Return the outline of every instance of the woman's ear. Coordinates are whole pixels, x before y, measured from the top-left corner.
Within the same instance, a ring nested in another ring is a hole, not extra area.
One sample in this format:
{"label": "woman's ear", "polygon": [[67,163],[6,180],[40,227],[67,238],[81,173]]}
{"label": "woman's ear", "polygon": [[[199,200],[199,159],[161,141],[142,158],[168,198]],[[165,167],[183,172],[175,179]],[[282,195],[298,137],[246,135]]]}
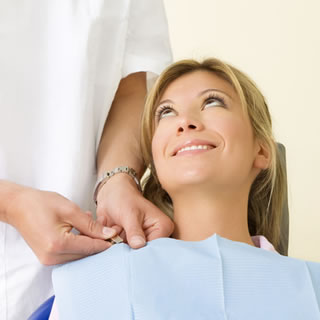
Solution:
{"label": "woman's ear", "polygon": [[261,169],[263,170],[269,168],[270,163],[271,159],[271,153],[268,147],[263,143],[259,141],[256,141],[256,145],[257,144],[255,157],[253,165],[256,168]]}

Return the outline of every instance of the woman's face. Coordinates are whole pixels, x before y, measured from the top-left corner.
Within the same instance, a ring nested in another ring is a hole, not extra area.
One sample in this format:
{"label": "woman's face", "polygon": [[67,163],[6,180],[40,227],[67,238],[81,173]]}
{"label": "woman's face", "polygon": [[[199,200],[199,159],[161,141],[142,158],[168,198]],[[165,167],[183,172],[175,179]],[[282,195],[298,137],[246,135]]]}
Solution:
{"label": "woman's face", "polygon": [[152,150],[153,158],[158,177],[162,187],[170,194],[175,190],[180,190],[185,185],[204,184],[210,187],[215,186],[221,190],[246,186],[250,186],[258,172],[254,165],[255,156],[258,152],[259,147],[254,138],[252,128],[248,116],[242,109],[239,98],[231,85],[227,82],[213,73],[206,71],[196,71],[182,76],[171,83],[165,91],[155,112],[155,130],[152,142]]}

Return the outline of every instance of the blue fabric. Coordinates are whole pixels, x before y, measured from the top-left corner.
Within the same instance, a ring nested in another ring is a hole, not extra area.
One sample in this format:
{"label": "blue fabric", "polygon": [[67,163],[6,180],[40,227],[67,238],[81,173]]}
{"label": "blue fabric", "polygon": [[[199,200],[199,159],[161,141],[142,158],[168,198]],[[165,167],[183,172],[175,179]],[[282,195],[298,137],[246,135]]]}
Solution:
{"label": "blue fabric", "polygon": [[242,243],[236,242],[214,235],[204,241],[190,242],[166,238],[158,239],[148,243],[146,247],[136,250],[132,249],[125,244],[119,244],[102,253],[57,267],[53,273],[53,283],[61,320],[80,319],[98,320],[127,319],[145,320],[212,319],[244,320],[260,319],[320,320],[320,264],[300,260],[287,257]]}
{"label": "blue fabric", "polygon": [[53,296],[52,296],[43,303],[28,319],[29,320],[48,320],[55,297]]}

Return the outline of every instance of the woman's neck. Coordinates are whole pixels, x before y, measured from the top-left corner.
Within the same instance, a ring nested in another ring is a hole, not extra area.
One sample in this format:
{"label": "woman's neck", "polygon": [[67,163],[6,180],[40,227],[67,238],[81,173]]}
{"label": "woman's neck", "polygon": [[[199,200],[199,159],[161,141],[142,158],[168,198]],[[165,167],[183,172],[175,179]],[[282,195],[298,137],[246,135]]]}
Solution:
{"label": "woman's neck", "polygon": [[198,188],[195,190],[191,190],[182,192],[172,197],[174,210],[174,217],[175,229],[172,237],[178,239],[189,241],[199,241],[207,238],[216,233],[222,237],[232,240],[247,243],[254,246],[249,233],[247,219],[247,212],[248,192],[207,192]]}

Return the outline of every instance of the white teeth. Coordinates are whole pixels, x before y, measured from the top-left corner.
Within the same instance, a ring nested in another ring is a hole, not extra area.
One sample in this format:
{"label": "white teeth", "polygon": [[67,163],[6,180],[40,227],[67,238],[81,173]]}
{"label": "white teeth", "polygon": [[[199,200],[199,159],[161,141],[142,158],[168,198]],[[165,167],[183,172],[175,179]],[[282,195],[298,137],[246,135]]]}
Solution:
{"label": "white teeth", "polygon": [[190,150],[205,149],[209,149],[209,146],[207,145],[197,145],[199,146],[194,145],[192,146],[185,147],[181,149],[177,152],[177,154],[181,152]]}

